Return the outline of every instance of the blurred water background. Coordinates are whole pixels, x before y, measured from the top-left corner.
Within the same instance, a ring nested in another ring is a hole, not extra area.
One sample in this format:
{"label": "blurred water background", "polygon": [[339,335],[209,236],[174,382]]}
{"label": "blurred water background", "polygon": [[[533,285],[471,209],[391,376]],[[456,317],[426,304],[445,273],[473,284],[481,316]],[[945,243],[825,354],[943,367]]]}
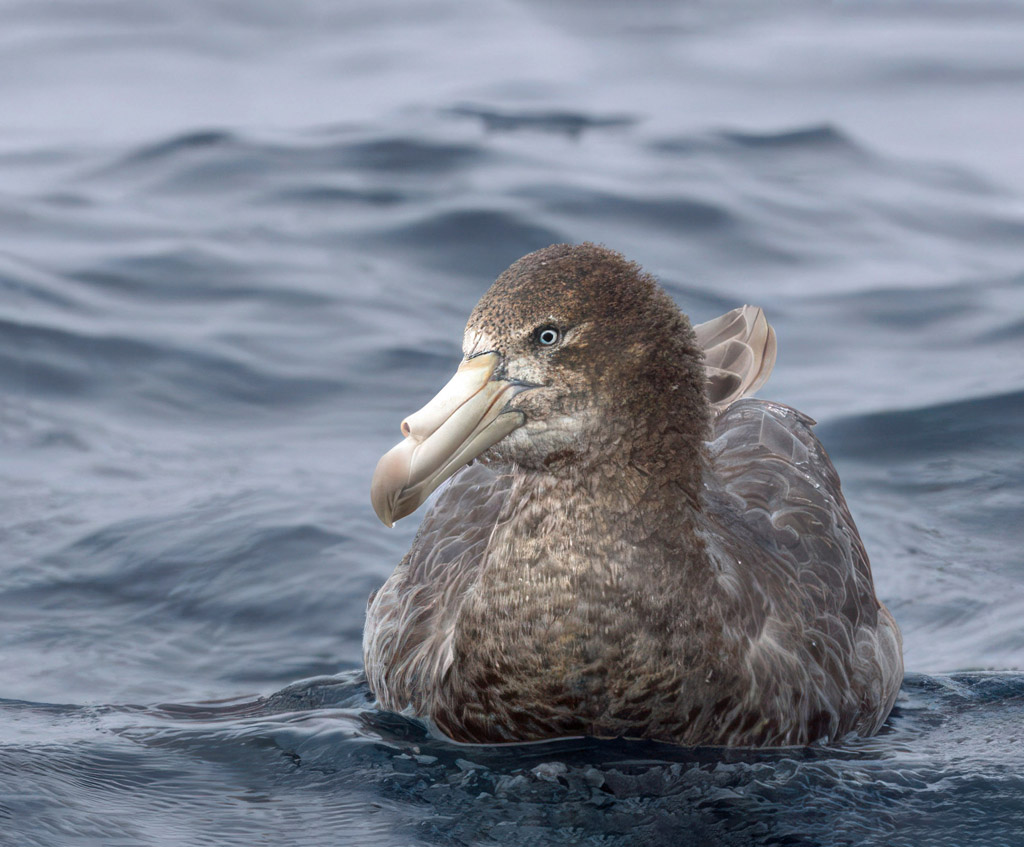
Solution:
{"label": "blurred water background", "polygon": [[[701,2],[223,0],[0,0],[0,844],[10,845],[758,844],[1019,845],[1024,831],[1024,518],[1024,4],[980,2]],[[462,326],[477,297],[514,258],[556,241],[601,241],[645,265],[698,322],[748,301],[765,307],[779,334],[779,365],[763,394],[816,417],[872,557],[877,589],[904,629],[908,675],[896,712],[878,738],[800,752],[684,751],[657,745],[571,741],[517,748],[461,747],[432,738],[415,722],[373,711],[359,673],[364,601],[405,552],[418,518],[387,532],[371,514],[367,484],[377,457],[398,438],[398,421],[429,398],[458,362]]]}

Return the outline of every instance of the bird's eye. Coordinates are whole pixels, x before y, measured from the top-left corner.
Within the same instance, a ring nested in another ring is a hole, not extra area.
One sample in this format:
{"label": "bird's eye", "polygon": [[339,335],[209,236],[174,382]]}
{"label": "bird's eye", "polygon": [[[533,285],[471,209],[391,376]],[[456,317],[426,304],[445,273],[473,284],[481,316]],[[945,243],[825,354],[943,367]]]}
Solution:
{"label": "bird's eye", "polygon": [[561,332],[557,327],[547,325],[536,328],[533,334],[535,342],[541,346],[549,347],[554,345],[560,341],[561,337]]}

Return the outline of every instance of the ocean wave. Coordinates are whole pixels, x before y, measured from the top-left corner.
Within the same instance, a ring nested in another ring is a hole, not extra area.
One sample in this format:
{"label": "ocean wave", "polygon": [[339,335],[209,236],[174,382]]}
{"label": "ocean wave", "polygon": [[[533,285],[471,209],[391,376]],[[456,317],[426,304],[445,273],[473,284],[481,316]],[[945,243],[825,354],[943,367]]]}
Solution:
{"label": "ocean wave", "polygon": [[1014,391],[1002,394],[988,395],[912,409],[879,412],[833,420],[821,425],[819,433],[836,455],[871,463],[887,463],[896,458],[906,461],[922,456],[962,456],[988,450],[1010,453],[1024,449],[1024,428],[1019,424],[1024,418],[1024,391]]}

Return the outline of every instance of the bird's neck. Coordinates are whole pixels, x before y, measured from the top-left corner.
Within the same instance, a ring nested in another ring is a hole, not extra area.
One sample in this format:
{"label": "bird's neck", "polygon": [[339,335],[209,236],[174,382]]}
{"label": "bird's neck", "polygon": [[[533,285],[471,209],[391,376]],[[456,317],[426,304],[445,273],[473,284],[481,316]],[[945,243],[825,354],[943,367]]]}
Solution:
{"label": "bird's neck", "polygon": [[[710,424],[706,403],[686,403],[681,396],[678,408],[666,410],[660,400],[648,415],[642,398],[628,408],[611,409],[580,447],[548,456],[542,467],[523,469],[517,476],[520,498],[529,498],[535,491],[550,503],[574,503],[581,508],[577,517],[581,523],[587,518],[625,528],[642,525],[652,530],[660,523],[679,530],[700,513],[705,477],[709,468],[707,441]],[[513,508],[518,499],[515,491],[508,501]]]}
{"label": "bird's neck", "polygon": [[573,586],[563,598],[571,603],[571,595],[612,591],[648,593],[657,584],[669,585],[673,591],[685,585],[689,595],[715,580],[701,538],[703,477],[707,464],[704,443],[680,428],[665,427],[656,434],[633,431],[618,444],[619,449],[539,470],[513,467],[513,481],[504,512],[489,543],[490,553],[501,563],[506,576],[533,593],[557,582]]}
{"label": "bird's neck", "polygon": [[[569,539],[589,547],[598,543],[665,546],[691,541],[701,523],[703,479],[708,464],[703,441],[694,449],[691,441],[681,437],[675,449],[632,451],[626,446],[618,455],[605,461],[591,459],[542,470],[513,468],[513,485],[506,503],[506,521],[518,525],[518,537]],[[665,441],[675,441],[676,433],[667,433]],[[552,540],[557,547],[562,541]]]}

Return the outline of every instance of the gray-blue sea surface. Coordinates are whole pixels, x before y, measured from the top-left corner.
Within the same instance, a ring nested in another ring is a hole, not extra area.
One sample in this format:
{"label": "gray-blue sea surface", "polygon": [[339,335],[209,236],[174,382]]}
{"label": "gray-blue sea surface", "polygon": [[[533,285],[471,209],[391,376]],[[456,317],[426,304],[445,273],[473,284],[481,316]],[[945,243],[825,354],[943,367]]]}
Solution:
{"label": "gray-blue sea surface", "polygon": [[[1012,3],[740,3],[460,0],[369,2],[211,0],[0,1],[0,845],[68,845],[749,844],[1020,845],[1024,822],[1024,217],[1024,6]],[[664,745],[586,740],[494,748],[450,744],[413,720],[376,711],[360,674],[364,601],[406,551],[418,518],[385,531],[368,505],[368,479],[404,415],[426,402],[458,362],[464,318],[493,278],[516,257],[556,241],[601,241],[645,265],[698,322],[748,301],[764,307],[779,333],[779,364],[762,394],[816,417],[871,555],[877,588],[903,628],[908,675],[894,713],[878,737],[783,751],[683,750]]]}

